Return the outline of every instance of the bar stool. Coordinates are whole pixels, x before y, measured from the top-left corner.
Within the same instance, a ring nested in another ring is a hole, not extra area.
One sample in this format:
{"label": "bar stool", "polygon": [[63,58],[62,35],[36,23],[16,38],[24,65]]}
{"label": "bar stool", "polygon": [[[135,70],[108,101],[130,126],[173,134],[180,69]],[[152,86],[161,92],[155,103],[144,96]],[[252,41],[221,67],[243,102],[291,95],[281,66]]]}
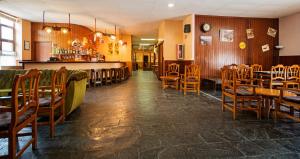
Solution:
{"label": "bar stool", "polygon": [[101,69],[95,69],[94,72],[94,76],[93,74],[94,78],[94,83],[93,81],[94,85],[95,86],[99,85],[102,86],[103,84],[103,73]]}
{"label": "bar stool", "polygon": [[128,79],[130,74],[129,71],[129,67],[127,66],[125,66],[125,80],[127,80]]}
{"label": "bar stool", "polygon": [[124,81],[125,79],[125,67],[123,65],[120,69],[120,81]]}
{"label": "bar stool", "polygon": [[111,69],[107,68],[108,69],[102,69],[102,77],[106,85],[108,84],[112,84],[112,73]]}
{"label": "bar stool", "polygon": [[118,83],[119,81],[119,69],[117,68],[113,68],[111,69],[112,71],[112,80],[114,83]]}

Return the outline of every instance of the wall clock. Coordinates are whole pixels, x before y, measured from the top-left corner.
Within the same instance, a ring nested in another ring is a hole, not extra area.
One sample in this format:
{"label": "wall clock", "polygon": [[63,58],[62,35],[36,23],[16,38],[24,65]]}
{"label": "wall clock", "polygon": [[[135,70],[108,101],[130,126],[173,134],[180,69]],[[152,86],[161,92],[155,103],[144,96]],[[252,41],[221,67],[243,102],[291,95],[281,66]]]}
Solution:
{"label": "wall clock", "polygon": [[209,32],[211,29],[211,25],[207,23],[204,23],[201,27],[202,31],[207,32]]}

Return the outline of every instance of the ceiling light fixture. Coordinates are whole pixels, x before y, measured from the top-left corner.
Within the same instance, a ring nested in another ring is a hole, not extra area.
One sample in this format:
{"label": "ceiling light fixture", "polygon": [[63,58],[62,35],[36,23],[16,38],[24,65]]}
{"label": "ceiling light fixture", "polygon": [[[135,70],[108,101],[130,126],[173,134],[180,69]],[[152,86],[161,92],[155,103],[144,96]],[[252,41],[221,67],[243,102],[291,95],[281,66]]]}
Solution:
{"label": "ceiling light fixture", "polygon": [[157,39],[151,38],[141,38],[142,41],[155,41]]}
{"label": "ceiling light fixture", "polygon": [[168,3],[168,7],[171,8],[172,8],[176,5],[173,3]]}
{"label": "ceiling light fixture", "polygon": [[111,40],[116,40],[116,24],[115,27],[115,34],[113,34],[110,36]]}
{"label": "ceiling light fixture", "polygon": [[98,31],[97,30],[97,25],[96,27],[97,23],[97,19],[95,17],[95,21],[93,22],[95,22],[94,29],[94,41],[96,41],[98,37],[99,39],[100,37],[100,41],[101,41],[103,34],[102,32]]}
{"label": "ceiling light fixture", "polygon": [[47,33],[51,33],[53,31],[60,31],[64,34],[66,34],[71,31],[70,16],[70,12],[68,15],[69,20],[68,27],[51,26],[45,24],[45,11],[43,11],[43,31],[44,29]]}

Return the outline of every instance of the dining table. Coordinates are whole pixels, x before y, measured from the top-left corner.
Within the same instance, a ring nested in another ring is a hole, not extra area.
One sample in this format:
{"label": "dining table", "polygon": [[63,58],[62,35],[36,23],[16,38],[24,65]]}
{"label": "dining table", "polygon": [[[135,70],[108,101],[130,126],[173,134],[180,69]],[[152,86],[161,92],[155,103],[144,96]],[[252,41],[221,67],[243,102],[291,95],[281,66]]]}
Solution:
{"label": "dining table", "polygon": [[[279,89],[275,89],[267,88],[257,87],[259,88],[255,88],[255,93],[258,95],[262,96],[264,102],[263,103],[264,108],[263,115],[265,116],[269,119],[270,112],[275,102],[275,99],[279,97],[280,95],[280,91]],[[295,93],[287,91],[284,91],[283,94],[283,96],[298,96]],[[248,91],[252,91],[254,89],[250,88],[249,87]]]}

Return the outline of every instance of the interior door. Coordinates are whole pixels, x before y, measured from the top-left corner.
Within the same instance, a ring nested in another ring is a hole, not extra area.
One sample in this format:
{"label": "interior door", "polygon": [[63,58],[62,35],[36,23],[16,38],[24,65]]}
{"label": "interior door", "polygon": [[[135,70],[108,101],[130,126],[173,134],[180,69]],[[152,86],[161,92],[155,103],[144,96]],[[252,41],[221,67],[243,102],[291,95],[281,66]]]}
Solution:
{"label": "interior door", "polygon": [[35,52],[34,51],[35,57],[35,61],[48,61],[51,56],[52,46],[52,42],[36,42],[33,44],[35,44],[34,48]]}

